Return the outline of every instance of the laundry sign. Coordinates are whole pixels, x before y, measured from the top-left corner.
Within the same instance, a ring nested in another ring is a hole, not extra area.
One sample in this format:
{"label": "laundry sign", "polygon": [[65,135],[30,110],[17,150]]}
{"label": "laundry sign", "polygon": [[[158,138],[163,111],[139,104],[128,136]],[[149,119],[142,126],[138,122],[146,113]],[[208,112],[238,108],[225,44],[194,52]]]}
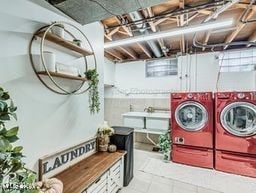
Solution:
{"label": "laundry sign", "polygon": [[42,179],[51,177],[82,160],[96,152],[96,138],[94,138],[89,140],[69,148],[55,153],[51,155],[44,156],[44,157],[39,159],[39,179],[42,180]]}

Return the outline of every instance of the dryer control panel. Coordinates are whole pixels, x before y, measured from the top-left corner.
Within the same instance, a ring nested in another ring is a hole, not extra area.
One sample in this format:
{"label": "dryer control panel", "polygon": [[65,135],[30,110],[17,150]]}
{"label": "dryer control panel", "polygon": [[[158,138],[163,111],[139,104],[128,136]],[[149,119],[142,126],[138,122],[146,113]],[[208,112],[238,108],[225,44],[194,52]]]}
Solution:
{"label": "dryer control panel", "polygon": [[220,99],[225,99],[240,100],[256,100],[256,92],[218,92],[216,95],[217,98]]}
{"label": "dryer control panel", "polygon": [[213,99],[213,94],[210,92],[189,92],[185,93],[172,93],[171,96],[172,100],[195,100],[204,101],[208,101]]}

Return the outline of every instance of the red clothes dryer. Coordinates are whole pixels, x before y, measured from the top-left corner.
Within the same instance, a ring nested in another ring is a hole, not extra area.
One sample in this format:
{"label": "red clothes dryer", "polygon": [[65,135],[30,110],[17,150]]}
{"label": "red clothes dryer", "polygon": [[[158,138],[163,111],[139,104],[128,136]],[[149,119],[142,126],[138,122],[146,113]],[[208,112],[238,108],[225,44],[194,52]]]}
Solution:
{"label": "red clothes dryer", "polygon": [[186,164],[196,166],[209,168],[213,168],[213,125],[214,115],[213,110],[214,106],[213,99],[213,94],[210,92],[206,92],[202,93],[171,93],[171,117],[172,129],[171,133],[172,143],[172,159],[174,162]]}
{"label": "red clothes dryer", "polygon": [[247,176],[256,177],[256,92],[219,92],[215,94],[215,105],[216,113],[215,117],[216,121],[216,136],[215,141],[216,146],[215,165],[216,170],[238,174]]}

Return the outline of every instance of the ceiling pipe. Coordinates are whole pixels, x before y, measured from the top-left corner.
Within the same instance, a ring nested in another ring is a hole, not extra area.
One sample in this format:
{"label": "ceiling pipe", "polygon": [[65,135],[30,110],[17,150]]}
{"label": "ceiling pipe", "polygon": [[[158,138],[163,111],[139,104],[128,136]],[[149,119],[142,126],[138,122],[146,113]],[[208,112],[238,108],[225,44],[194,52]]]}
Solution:
{"label": "ceiling pipe", "polygon": [[113,26],[105,28],[110,30],[112,29],[123,26],[131,26],[143,23],[147,23],[151,21],[153,21],[164,18],[169,17],[173,17],[178,16],[183,14],[194,13],[200,11],[198,10],[210,9],[222,6],[227,0],[215,0],[214,2],[208,3],[203,4],[191,7],[186,7],[183,9],[177,9],[157,15],[152,17],[144,18],[140,20],[130,22],[126,22],[126,23]]}
{"label": "ceiling pipe", "polygon": [[[213,19],[216,19],[219,15],[220,14],[228,9],[232,6],[240,1],[241,0],[231,0],[222,6],[218,8],[201,23],[205,23]],[[193,46],[197,47],[198,48],[211,48],[213,51],[215,47],[219,47],[229,45],[236,45],[235,43],[222,43],[218,44],[206,45],[204,43],[198,42],[196,37],[197,35],[196,33],[193,38]],[[240,41],[237,45],[244,45],[245,43],[243,40],[241,43]]]}
{"label": "ceiling pipe", "polygon": [[228,9],[232,6],[240,1],[241,0],[232,0],[230,1],[222,6],[222,7],[217,8],[216,11],[215,11],[206,18],[203,22],[207,22],[211,20],[212,19],[216,19],[219,15],[220,14]]}
{"label": "ceiling pipe", "polygon": [[[148,42],[147,40],[147,43],[151,49],[155,57],[160,58],[158,57],[162,57],[162,53],[159,47],[153,40],[149,40]],[[140,33],[145,35],[149,34],[149,32],[145,23],[140,23],[142,24],[136,24],[136,26]],[[134,11],[134,12],[129,13],[129,15],[132,21],[136,21],[144,19],[143,18],[139,12],[138,11]]]}

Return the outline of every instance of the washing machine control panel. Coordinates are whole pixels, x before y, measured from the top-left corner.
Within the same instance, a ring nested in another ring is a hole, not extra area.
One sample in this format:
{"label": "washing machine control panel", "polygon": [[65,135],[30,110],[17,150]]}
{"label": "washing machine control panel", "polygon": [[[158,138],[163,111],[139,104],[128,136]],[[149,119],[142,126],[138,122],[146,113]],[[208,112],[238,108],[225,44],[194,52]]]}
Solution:
{"label": "washing machine control panel", "polygon": [[173,100],[200,100],[205,101],[212,100],[213,97],[211,92],[201,92],[199,93],[192,92],[188,93],[172,93],[171,97],[172,97]]}
{"label": "washing machine control panel", "polygon": [[242,100],[256,100],[256,92],[219,92],[221,93],[217,93],[217,98],[220,99],[225,99],[223,100],[227,99],[240,100],[244,99]]}
{"label": "washing machine control panel", "polygon": [[185,142],[184,138],[182,137],[175,137],[174,142],[177,144],[184,144]]}

